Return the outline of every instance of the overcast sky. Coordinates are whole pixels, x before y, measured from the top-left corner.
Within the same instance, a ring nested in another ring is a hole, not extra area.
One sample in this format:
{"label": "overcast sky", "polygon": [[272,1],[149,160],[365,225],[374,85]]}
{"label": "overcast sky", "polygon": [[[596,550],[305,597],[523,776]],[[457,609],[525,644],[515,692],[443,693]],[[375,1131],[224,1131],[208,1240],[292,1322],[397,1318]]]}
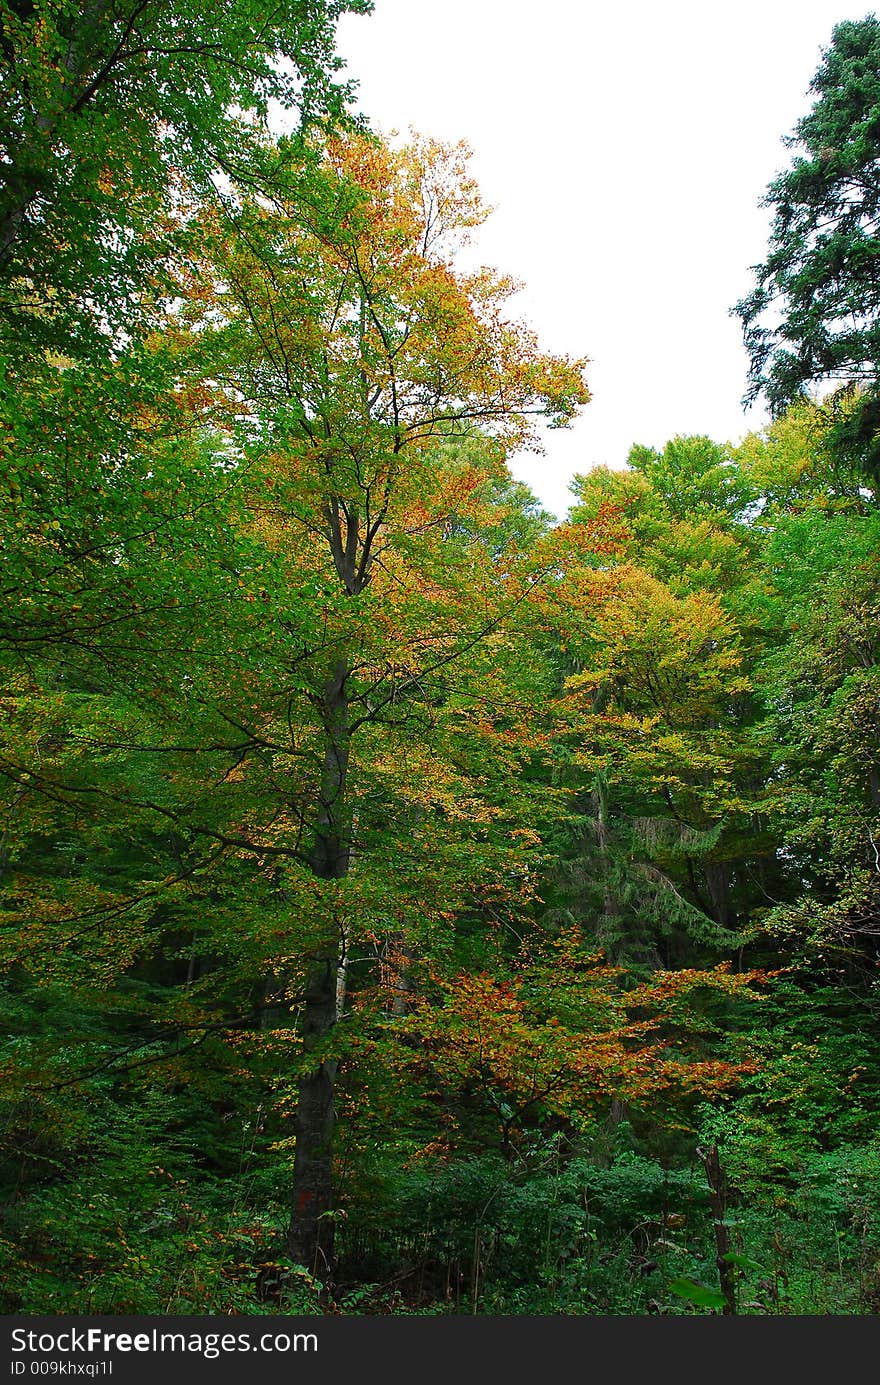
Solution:
{"label": "overcast sky", "polygon": [[373,16],[342,19],[338,46],[359,86],[359,106],[380,130],[405,132],[409,126],[444,140],[467,139],[474,149],[474,170],[493,215],[478,234],[479,258],[522,279],[527,287],[515,302],[548,349],[589,356],[592,401],[569,431],[548,434],[545,457],[515,459],[514,469],[559,516],[569,506],[568,477],[599,462],[621,467],[634,441],[659,446],[677,433],[705,433],[720,441],[737,439],[764,420],[763,410],[742,411],[746,366],[739,325],[728,310],[750,285],[749,267],[764,257],[769,215],[757,205],[768,182],[788,161],[781,139],[808,107],[807,87],[836,21],[864,17],[869,3],[848,5],[842,0],[615,0],[376,0]]}

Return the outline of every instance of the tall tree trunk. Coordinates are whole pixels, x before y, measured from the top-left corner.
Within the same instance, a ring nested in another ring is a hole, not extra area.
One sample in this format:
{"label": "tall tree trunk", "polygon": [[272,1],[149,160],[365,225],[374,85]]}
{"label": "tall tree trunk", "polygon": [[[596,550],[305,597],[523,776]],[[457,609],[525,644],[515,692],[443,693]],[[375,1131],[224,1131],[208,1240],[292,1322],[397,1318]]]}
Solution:
{"label": "tall tree trunk", "polygon": [[697,1153],[706,1171],[716,1244],[716,1260],[723,1303],[723,1314],[733,1316],[737,1313],[734,1268],[728,1257],[730,1253],[730,1241],[727,1223],[727,1185],[717,1143],[707,1148],[698,1148]]}
{"label": "tall tree trunk", "polygon": [[707,861],[705,865],[705,875],[712,906],[712,913],[717,923],[723,928],[732,929],[737,926],[737,919],[731,900],[729,863],[725,861]]}
{"label": "tall tree trunk", "polygon": [[[95,0],[93,4],[82,5],[75,19],[66,52],[61,59],[65,82],[63,98],[48,110],[35,110],[25,118],[25,132],[16,146],[7,149],[7,161],[2,170],[2,188],[0,192],[0,271],[6,265],[18,240],[27,233],[27,215],[34,203],[50,187],[52,162],[58,155],[55,147],[56,133],[65,118],[91,104],[91,98],[103,83],[99,81],[90,94],[79,87],[84,81],[89,89],[88,72],[90,64],[101,62],[100,38],[109,6],[105,0]],[[107,39],[112,43],[112,34],[106,34]]]}
{"label": "tall tree trunk", "polygon": [[[288,1248],[291,1259],[320,1276],[329,1272],[333,1256],[334,1206],[333,1163],[334,1098],[337,1062],[324,1059],[299,1079],[295,1134],[294,1189]],[[347,874],[350,861],[350,834],[348,830],[346,788],[349,761],[348,668],[345,660],[338,660],[326,682],[323,699],[325,746],[318,812],[310,865],[315,876],[327,880],[341,879]],[[306,1054],[322,1044],[337,1022],[337,986],[340,946],[339,925],[334,918],[307,974],[304,1004],[304,1045]]]}
{"label": "tall tree trunk", "polygon": [[603,776],[598,775],[592,791],[593,808],[596,824],[596,835],[602,879],[603,907],[597,930],[597,940],[610,961],[614,961],[620,951],[619,920],[619,907],[612,890],[609,839],[609,812],[607,784]]}
{"label": "tall tree trunk", "polygon": [[39,185],[35,178],[30,186],[22,189],[16,197],[11,195],[6,199],[7,205],[0,208],[0,269],[2,269],[11,254],[12,248],[19,236],[28,211],[39,193]]}
{"label": "tall tree trunk", "polygon": [[[290,1258],[320,1277],[325,1276],[331,1267],[333,1255],[333,1170],[332,1166],[336,1061],[325,1060],[299,1078],[296,1120],[293,1201],[288,1246]],[[325,958],[311,969],[305,991],[304,1042],[306,1052],[312,1050],[330,1033],[336,1022],[336,959]]]}
{"label": "tall tree trunk", "polygon": [[53,154],[52,147],[53,121],[38,113],[34,118],[35,137],[29,149],[16,151],[11,160],[2,171],[3,186],[0,190],[0,271],[4,268],[18,239],[25,233],[27,213],[48,185],[48,172]]}

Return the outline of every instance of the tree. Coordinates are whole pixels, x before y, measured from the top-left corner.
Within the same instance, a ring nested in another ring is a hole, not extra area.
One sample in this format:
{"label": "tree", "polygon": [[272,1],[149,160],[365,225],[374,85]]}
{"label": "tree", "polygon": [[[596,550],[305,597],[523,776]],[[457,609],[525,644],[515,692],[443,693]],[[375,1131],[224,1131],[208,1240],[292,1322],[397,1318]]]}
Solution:
{"label": "tree", "polygon": [[408,1024],[425,1042],[435,1080],[447,1088],[466,1087],[484,1104],[490,1123],[497,1125],[502,1153],[512,1159],[516,1134],[543,1114],[556,1116],[583,1130],[595,1119],[595,1108],[621,1099],[636,1107],[680,1103],[695,1092],[707,1096],[736,1082],[734,1068],[699,1054],[699,1038],[712,1027],[689,1001],[692,993],[734,996],[747,991],[757,973],[730,975],[728,967],[655,973],[647,983],[623,986],[623,970],[605,965],[601,954],[589,952],[577,929],[566,929],[551,941],[536,939],[497,976],[474,972],[438,981],[443,1003],[424,1002]]}
{"label": "tree", "polygon": [[[418,707],[445,701],[447,674],[529,594],[514,575],[458,592],[429,557],[488,470],[498,472],[508,448],[533,443],[536,416],[561,427],[588,398],[580,362],[544,355],[530,331],[504,313],[514,284],[486,269],[466,274],[454,262],[458,245],[486,214],[467,168],[467,150],[419,139],[399,150],[363,136],[330,139],[317,178],[312,173],[304,196],[290,146],[280,146],[273,200],[249,199],[234,219],[221,214],[206,217],[204,271],[216,276],[207,309],[222,362],[218,370],[242,418],[242,447],[254,467],[251,501],[257,521],[321,594],[326,624],[319,648],[296,662],[312,767],[291,790],[304,848],[293,855],[320,886],[325,915],[311,940],[305,981],[304,1038],[309,1062],[299,1081],[290,1254],[300,1263],[319,1268],[331,1257],[333,1208],[332,1139],[336,1061],[327,1044],[337,1021],[337,973],[345,948],[344,899],[354,854],[365,855],[366,824],[356,810],[359,745],[376,725],[398,724]],[[444,465],[443,443],[483,438],[482,467]],[[304,716],[301,702],[287,720]]]}
{"label": "tree", "polygon": [[801,119],[787,143],[797,151],[791,166],[770,184],[764,203],[774,210],[768,257],[756,270],[756,287],[736,305],[750,359],[749,401],[763,392],[776,414],[811,385],[858,386],[862,392],[856,416],[849,412],[840,441],[863,452],[863,469],[876,480],[880,466],[880,397],[880,280],[877,269],[880,252],[880,22],[874,15],[837,25],[810,88],[817,95],[811,111]]}
{"label": "tree", "polygon": [[630,453],[631,470],[615,473],[599,468],[574,479],[577,500],[570,513],[574,528],[594,526],[601,513],[617,520],[617,552],[580,571],[573,566],[563,587],[581,588],[573,606],[577,619],[566,636],[567,674],[561,724],[569,727],[567,774],[582,815],[581,841],[561,851],[560,907],[570,910],[576,901],[596,917],[596,936],[613,960],[640,967],[676,963],[708,949],[735,946],[740,912],[748,913],[748,870],[755,847],[772,850],[754,822],[762,774],[748,728],[760,715],[748,677],[755,652],[749,622],[740,618],[743,587],[748,585],[754,561],[746,517],[753,494],[749,477],[725,449],[702,437],[677,437],[659,451],[637,446]]}
{"label": "tree", "polygon": [[270,10],[250,0],[209,8],[160,0],[92,0],[84,5],[3,0],[0,9],[0,264],[3,316],[28,337],[63,325],[69,349],[75,325],[95,314],[99,324],[122,322],[134,299],[155,292],[154,276],[168,250],[175,210],[184,188],[213,194],[219,177],[255,176],[256,129],[274,99],[306,121],[340,110],[346,90],[333,82],[335,22],[344,11],[368,11],[368,0],[286,0]]}

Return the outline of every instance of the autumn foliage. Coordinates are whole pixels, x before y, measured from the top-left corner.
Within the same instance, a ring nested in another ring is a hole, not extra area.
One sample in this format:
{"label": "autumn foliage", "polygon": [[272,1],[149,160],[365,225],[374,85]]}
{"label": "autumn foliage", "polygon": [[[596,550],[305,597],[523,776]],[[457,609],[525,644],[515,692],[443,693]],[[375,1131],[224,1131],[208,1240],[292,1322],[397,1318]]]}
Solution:
{"label": "autumn foliage", "polygon": [[[852,390],[823,406],[806,400],[737,447],[684,436],[574,477],[571,512],[557,523],[509,469],[590,403],[585,360],[548,352],[517,312],[516,280],[476,263],[484,208],[464,144],[374,136],[348,115],[333,56],[332,24],[361,1],[261,6],[235,0],[209,19],[183,6],[0,4],[0,102],[10,130],[0,158],[0,668],[0,999],[8,1040],[0,1053],[2,1302],[7,1313],[875,1313],[880,1249],[876,1002],[880,867],[876,495],[858,446],[871,404]],[[273,140],[263,119],[277,100],[297,117]]]}

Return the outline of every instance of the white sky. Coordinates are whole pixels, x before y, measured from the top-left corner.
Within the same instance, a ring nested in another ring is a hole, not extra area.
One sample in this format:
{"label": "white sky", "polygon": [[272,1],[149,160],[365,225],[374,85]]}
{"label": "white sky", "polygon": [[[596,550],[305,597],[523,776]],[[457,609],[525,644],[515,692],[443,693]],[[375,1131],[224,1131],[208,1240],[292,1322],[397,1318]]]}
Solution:
{"label": "white sky", "polygon": [[478,235],[479,258],[525,281],[516,305],[549,350],[589,356],[592,401],[569,431],[548,433],[545,456],[515,458],[513,468],[559,516],[568,508],[567,478],[600,462],[621,467],[633,442],[659,446],[678,433],[706,433],[718,441],[735,440],[766,418],[760,407],[745,417],[740,405],[747,371],[739,324],[728,311],[751,284],[748,267],[764,258],[769,214],[757,205],[771,177],[788,162],[781,139],[808,108],[807,87],[836,21],[863,18],[871,0],[633,0],[377,0],[372,17],[346,16],[339,25],[339,49],[359,87],[359,105],[377,128],[405,132],[409,126],[446,141],[466,138],[475,150],[473,167],[486,201],[497,209]]}

